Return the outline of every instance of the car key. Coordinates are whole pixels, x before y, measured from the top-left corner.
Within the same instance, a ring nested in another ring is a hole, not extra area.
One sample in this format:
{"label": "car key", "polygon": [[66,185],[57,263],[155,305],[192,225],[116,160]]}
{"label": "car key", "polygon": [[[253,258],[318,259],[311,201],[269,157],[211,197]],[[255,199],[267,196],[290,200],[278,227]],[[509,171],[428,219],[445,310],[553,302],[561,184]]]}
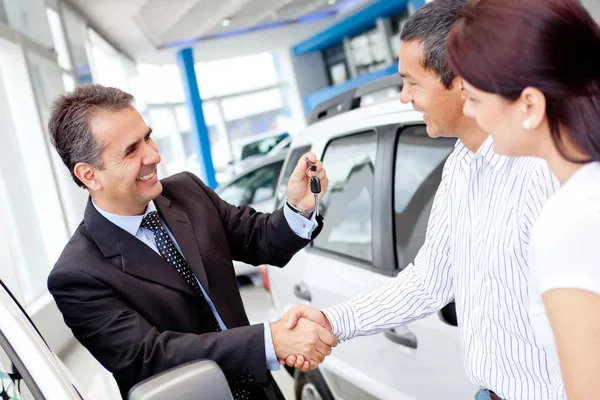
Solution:
{"label": "car key", "polygon": [[315,200],[315,204],[316,216],[320,215],[319,214],[318,205],[319,207],[319,195],[321,191],[321,186],[319,178],[315,176],[311,178],[310,183],[311,187],[311,191],[314,195]]}
{"label": "car key", "polygon": [[[310,178],[310,183],[311,191],[314,195],[316,216],[320,215],[318,209],[319,203],[319,195],[321,192],[321,186],[320,181],[316,174],[317,174],[317,167],[313,163],[309,161],[311,165],[307,171],[307,174]],[[316,175],[311,176],[311,172]]]}

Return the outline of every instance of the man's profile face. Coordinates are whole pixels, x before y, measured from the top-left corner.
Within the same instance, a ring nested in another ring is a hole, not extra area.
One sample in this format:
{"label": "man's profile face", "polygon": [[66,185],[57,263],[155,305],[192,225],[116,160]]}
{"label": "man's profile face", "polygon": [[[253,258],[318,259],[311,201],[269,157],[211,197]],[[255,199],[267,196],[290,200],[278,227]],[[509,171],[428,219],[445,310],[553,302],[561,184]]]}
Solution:
{"label": "man's profile face", "polygon": [[440,79],[433,71],[427,70],[423,67],[424,53],[422,42],[417,40],[402,41],[399,54],[399,73],[403,79],[403,89],[401,95],[401,102],[405,104],[411,103],[415,110],[423,113],[428,135],[432,137],[456,137],[456,129],[463,116],[462,112],[463,102],[461,95],[459,78],[455,78],[451,89],[446,89]]}
{"label": "man's profile face", "polygon": [[157,166],[161,160],[156,144],[150,136],[151,130],[146,124],[141,116],[134,108],[132,107],[119,111],[111,111],[101,110],[90,120],[90,128],[96,140],[104,145],[101,157],[103,165],[101,169],[96,169],[95,175],[101,185],[100,189],[92,192],[94,199],[99,206],[107,211],[121,215],[138,215],[143,213],[149,201],[155,199],[162,192],[162,185],[157,176]]}

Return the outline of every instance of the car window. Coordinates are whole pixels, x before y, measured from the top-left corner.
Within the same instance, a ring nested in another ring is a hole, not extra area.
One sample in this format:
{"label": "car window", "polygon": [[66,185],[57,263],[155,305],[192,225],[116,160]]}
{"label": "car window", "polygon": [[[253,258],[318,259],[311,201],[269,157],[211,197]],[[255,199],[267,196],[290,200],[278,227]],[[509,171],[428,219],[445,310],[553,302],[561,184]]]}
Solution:
{"label": "car window", "polygon": [[377,137],[375,132],[367,132],[333,140],[329,143],[323,156],[323,163],[329,177],[329,188],[320,205],[320,210],[326,220],[322,231],[318,237],[313,240],[314,247],[326,250],[365,261],[372,261],[372,209],[374,177],[377,143]]}
{"label": "car window", "polygon": [[223,189],[219,194],[222,199],[229,203],[237,206],[251,204],[265,201],[274,196],[276,183],[283,164],[283,159],[256,169],[242,176]]}
{"label": "car window", "polygon": [[447,158],[454,148],[456,139],[442,138],[432,139],[427,134],[425,126],[410,126],[400,130],[397,142],[394,176],[394,209],[395,237],[398,265],[400,269],[405,268],[408,263],[413,262],[418,251],[424,242],[428,220],[434,197],[440,182],[444,163]]}
{"label": "car window", "polygon": [[291,175],[296,166],[298,161],[302,155],[310,151],[312,145],[304,145],[291,150],[289,157],[286,159],[288,160],[282,173],[279,180],[279,186],[277,192],[277,204],[281,207],[286,199],[287,189],[288,182]]}
{"label": "car window", "polygon": [[7,400],[25,400],[34,399],[34,398],[21,377],[21,376],[10,360],[8,356],[2,347],[0,347],[0,399]]}

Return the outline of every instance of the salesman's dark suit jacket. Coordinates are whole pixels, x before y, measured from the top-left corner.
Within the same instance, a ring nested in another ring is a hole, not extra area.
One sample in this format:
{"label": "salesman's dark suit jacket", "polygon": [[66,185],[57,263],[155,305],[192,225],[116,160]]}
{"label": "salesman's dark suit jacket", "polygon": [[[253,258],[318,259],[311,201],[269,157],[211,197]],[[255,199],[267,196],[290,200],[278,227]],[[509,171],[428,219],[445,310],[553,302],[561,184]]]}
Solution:
{"label": "salesman's dark suit jacket", "polygon": [[210,318],[199,311],[199,298],[192,289],[162,257],[141,241],[107,220],[89,202],[82,222],[67,245],[49,276],[48,286],[66,322],[76,337],[114,376],[124,397],[135,384],[162,371],[194,360],[207,359],[215,361],[222,369],[232,387],[245,387],[251,390],[253,399],[284,399],[266,367],[263,324],[249,325],[237,285],[232,259],[256,265],[265,264],[284,266],[296,252],[309,243],[292,232],[281,209],[269,214],[260,214],[248,207],[235,207],[226,203],[192,174],[182,173],[163,180],[163,192],[155,201],[158,211],[178,242],[186,259],[214,303],[228,330],[223,332],[213,332]]}

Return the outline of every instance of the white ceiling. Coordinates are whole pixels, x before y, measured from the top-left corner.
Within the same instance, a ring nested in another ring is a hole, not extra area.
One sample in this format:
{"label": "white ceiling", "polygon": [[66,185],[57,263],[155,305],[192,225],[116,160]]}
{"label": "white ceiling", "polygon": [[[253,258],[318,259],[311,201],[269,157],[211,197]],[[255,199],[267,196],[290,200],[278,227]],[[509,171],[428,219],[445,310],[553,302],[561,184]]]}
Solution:
{"label": "white ceiling", "polygon": [[[245,29],[267,24],[289,21],[314,13],[326,12],[343,3],[353,4],[352,8],[344,10],[344,14],[364,6],[372,0],[337,0],[337,4],[333,6],[326,0],[66,0],[79,12],[85,16],[96,30],[139,62],[161,63],[174,61],[174,54],[177,49],[158,50],[163,46],[172,43],[196,39],[202,37],[206,38],[194,44],[196,59],[205,60],[230,57],[272,50],[293,45],[325,28],[343,15],[338,14],[335,18],[328,18],[300,24],[291,24],[272,29],[262,30],[224,38],[210,39],[211,36],[241,29]],[[223,19],[230,19],[230,26],[222,26]]]}

